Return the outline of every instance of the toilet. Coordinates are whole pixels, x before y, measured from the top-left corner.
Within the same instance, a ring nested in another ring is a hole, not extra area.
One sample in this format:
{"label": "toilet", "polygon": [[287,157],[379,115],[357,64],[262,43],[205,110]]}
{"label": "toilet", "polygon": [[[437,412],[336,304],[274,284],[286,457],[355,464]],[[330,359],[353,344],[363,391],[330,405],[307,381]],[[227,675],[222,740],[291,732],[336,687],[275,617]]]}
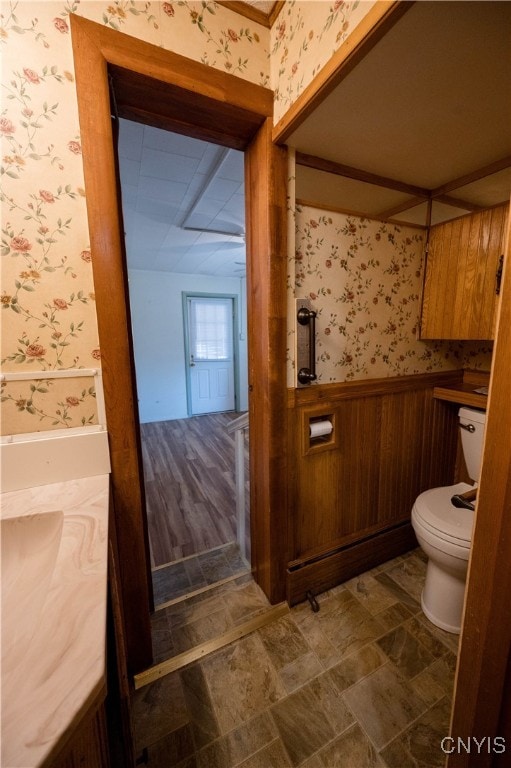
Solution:
{"label": "toilet", "polygon": [[[474,516],[474,511],[454,506],[451,501],[453,496],[469,490],[474,487],[463,482],[454,485],[427,490],[419,495],[412,509],[411,520],[418,542],[428,559],[426,578],[421,600],[422,610],[432,623],[448,632],[460,634],[461,622]],[[465,407],[459,409],[459,418],[463,452],[469,476],[476,485],[479,478],[486,412]]]}

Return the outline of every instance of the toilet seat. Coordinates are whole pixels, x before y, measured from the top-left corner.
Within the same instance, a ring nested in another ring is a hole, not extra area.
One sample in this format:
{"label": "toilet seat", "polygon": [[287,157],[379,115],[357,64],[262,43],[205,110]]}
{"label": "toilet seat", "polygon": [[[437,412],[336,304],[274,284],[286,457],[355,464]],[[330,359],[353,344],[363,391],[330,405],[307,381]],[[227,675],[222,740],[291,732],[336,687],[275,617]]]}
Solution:
{"label": "toilet seat", "polygon": [[470,548],[471,542],[474,512],[468,509],[455,507],[451,502],[451,497],[456,494],[464,493],[473,487],[465,483],[459,483],[455,485],[431,489],[420,494],[416,500],[412,513],[420,525],[434,536],[461,547]]}

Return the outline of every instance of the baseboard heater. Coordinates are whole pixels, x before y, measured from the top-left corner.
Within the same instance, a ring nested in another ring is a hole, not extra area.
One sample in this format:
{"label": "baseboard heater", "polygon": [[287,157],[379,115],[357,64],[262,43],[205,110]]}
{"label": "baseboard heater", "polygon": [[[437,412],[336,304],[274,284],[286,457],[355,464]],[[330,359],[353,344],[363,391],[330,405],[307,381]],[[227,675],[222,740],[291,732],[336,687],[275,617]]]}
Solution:
{"label": "baseboard heater", "polygon": [[299,562],[294,562],[287,568],[287,603],[291,605],[304,601],[309,593],[316,595],[352,578],[417,546],[417,541],[411,523],[407,521],[391,528],[371,535],[362,539]]}

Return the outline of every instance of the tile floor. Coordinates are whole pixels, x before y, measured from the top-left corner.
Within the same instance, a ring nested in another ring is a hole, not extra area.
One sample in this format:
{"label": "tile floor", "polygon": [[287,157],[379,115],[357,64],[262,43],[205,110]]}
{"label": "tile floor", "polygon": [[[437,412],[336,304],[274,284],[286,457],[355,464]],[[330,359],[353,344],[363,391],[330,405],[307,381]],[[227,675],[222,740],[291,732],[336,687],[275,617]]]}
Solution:
{"label": "tile floor", "polygon": [[[313,614],[308,603],[297,605],[284,617],[202,659],[135,692],[134,705],[137,751],[151,768],[395,768],[442,766],[445,761],[439,743],[448,730],[458,638],[432,626],[420,610],[420,594],[425,574],[425,561],[418,549],[343,584],[319,596],[320,611]],[[161,631],[174,639],[188,626],[186,643],[202,637],[211,623],[243,620],[265,607],[265,599],[247,574],[185,606],[177,604],[158,612]]]}

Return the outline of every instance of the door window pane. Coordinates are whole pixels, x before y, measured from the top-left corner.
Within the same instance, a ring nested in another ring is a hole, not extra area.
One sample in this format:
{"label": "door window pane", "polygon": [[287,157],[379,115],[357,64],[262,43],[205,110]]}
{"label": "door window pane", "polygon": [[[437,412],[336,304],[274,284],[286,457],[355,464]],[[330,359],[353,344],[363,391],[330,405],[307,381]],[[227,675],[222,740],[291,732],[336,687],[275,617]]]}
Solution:
{"label": "door window pane", "polygon": [[191,353],[195,361],[218,360],[230,360],[232,356],[232,311],[230,299],[190,299],[190,343]]}

